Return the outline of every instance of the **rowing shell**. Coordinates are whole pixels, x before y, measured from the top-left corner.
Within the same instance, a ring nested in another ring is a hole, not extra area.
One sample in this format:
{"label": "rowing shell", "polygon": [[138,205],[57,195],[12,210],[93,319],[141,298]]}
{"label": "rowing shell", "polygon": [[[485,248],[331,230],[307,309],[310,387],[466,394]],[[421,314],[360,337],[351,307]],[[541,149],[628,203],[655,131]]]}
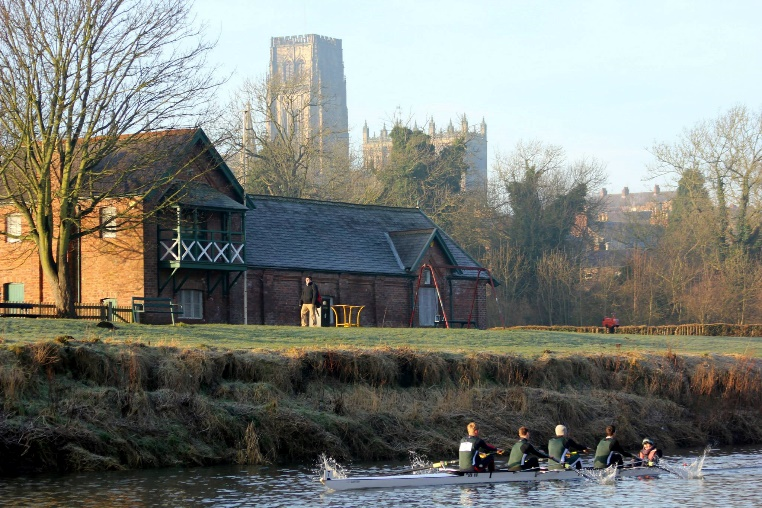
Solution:
{"label": "rowing shell", "polygon": [[[603,470],[595,470],[585,469],[576,472],[570,469],[562,470],[553,470],[513,471],[498,470],[494,472],[462,472],[455,470],[442,470],[436,473],[420,474],[407,474],[380,476],[362,476],[342,478],[335,477],[333,470],[327,468],[320,480],[327,488],[337,491],[376,488],[394,488],[453,485],[489,484],[515,482],[544,481],[560,481],[586,479],[597,479],[593,474],[600,474]],[[618,469],[617,477],[655,476],[661,473],[660,469],[649,467],[627,467]]]}

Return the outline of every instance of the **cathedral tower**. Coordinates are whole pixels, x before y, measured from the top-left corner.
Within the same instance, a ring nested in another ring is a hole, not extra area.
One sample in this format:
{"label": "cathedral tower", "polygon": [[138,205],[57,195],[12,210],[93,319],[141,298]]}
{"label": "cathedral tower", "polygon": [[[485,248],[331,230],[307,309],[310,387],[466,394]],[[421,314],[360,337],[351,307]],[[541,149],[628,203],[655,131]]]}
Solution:
{"label": "cathedral tower", "polygon": [[342,40],[313,34],[295,36],[277,37],[271,38],[270,77],[278,76],[284,80],[301,79],[308,85],[310,106],[306,111],[306,117],[300,119],[302,127],[308,126],[313,136],[316,132],[326,133],[319,138],[324,143],[330,143],[333,147],[323,146],[324,149],[334,148],[348,154],[349,145],[347,98],[343,59]]}

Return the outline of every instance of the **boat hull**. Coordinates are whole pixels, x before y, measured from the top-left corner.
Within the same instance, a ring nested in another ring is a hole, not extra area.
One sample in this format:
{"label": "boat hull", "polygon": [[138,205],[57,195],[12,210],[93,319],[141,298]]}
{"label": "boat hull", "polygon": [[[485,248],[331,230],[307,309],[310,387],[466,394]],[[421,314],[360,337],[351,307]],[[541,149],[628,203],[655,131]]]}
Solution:
{"label": "boat hull", "polygon": [[[515,472],[499,470],[492,473],[486,472],[461,472],[444,470],[436,473],[377,476],[362,476],[342,478],[335,478],[329,469],[320,480],[327,488],[338,491],[375,488],[396,488],[453,485],[491,484],[500,483],[546,481],[565,481],[587,479],[595,480],[602,471],[565,469],[567,470],[551,470],[521,471]],[[620,468],[617,472],[617,477],[656,476],[660,473],[659,469],[647,467],[635,467],[631,468]]]}

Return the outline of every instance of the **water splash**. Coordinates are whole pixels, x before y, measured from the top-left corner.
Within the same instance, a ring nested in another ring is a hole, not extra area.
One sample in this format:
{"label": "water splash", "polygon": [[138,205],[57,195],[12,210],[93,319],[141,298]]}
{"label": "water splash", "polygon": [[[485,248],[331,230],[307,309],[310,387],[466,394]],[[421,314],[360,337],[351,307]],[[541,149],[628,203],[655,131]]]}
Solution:
{"label": "water splash", "polygon": [[663,463],[665,462],[660,460],[659,467],[684,479],[698,479],[703,478],[702,469],[707,455],[711,450],[711,446],[707,445],[702,454],[693,462],[689,464],[684,462],[682,465],[670,465]]}
{"label": "water splash", "polygon": [[318,480],[325,477],[326,474],[329,470],[332,474],[333,478],[339,479],[343,479],[347,478],[347,470],[334,459],[323,453],[317,458],[317,462],[314,470],[312,471],[318,476]]}
{"label": "water splash", "polygon": [[430,463],[426,455],[420,455],[413,450],[408,450],[410,465],[411,468],[419,468],[424,467]]}
{"label": "water splash", "polygon": [[601,470],[599,478],[597,480],[600,484],[607,485],[611,485],[615,483],[617,477],[618,469],[616,466],[611,466],[607,468],[602,470]]}

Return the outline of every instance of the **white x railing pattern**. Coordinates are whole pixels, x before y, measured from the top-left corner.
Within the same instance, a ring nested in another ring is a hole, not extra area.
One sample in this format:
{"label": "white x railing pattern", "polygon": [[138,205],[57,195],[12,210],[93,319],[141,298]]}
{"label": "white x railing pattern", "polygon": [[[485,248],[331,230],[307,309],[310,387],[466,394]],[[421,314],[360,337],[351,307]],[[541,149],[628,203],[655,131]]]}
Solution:
{"label": "white x railing pattern", "polygon": [[230,264],[243,264],[243,243],[237,243],[209,240],[174,239],[160,241],[161,250],[160,255],[160,260],[165,261],[185,261],[219,263]]}

